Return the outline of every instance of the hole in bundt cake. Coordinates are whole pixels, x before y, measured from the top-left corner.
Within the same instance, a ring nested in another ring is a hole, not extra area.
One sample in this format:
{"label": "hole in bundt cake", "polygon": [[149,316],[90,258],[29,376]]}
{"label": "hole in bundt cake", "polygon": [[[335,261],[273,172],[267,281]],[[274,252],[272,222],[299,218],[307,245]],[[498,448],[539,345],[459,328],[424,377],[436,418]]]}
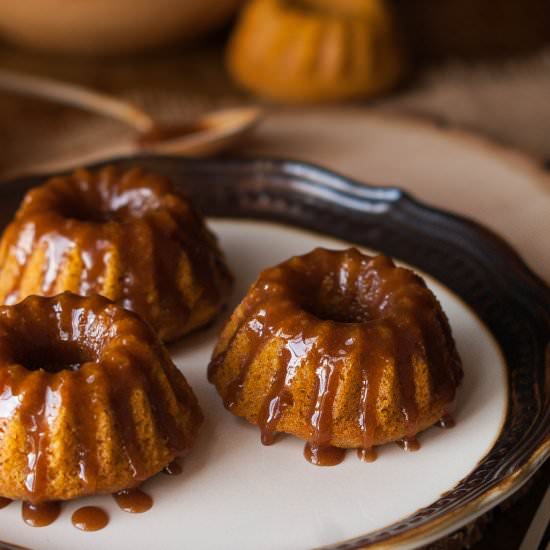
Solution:
{"label": "hole in bundt cake", "polygon": [[303,286],[300,290],[302,308],[310,314],[322,320],[332,321],[342,323],[361,323],[373,318],[372,314],[366,304],[361,301],[361,296],[354,291],[349,289],[346,284],[341,284],[335,276],[328,276],[320,282],[314,278],[303,281]]}
{"label": "hole in bundt cake", "polygon": [[322,320],[334,321],[341,323],[360,323],[369,319],[370,315],[362,305],[355,302],[350,302],[344,299],[340,296],[333,296],[329,299],[311,300],[305,300],[302,304],[303,309],[312,315]]}
{"label": "hole in bundt cake", "polygon": [[83,222],[100,223],[111,221],[121,222],[140,215],[159,206],[159,200],[155,193],[144,187],[127,190],[110,189],[110,194],[106,196],[81,189],[74,193],[61,195],[58,205],[59,212],[65,217]]}
{"label": "hole in bundt cake", "polygon": [[[77,370],[87,363],[100,361],[105,348],[112,340],[110,329],[112,325],[108,309],[110,302],[97,294],[86,298],[66,292],[49,298],[32,295],[12,306],[0,307],[0,364],[18,365],[29,371],[43,370],[50,373],[55,373],[66,370],[73,371]],[[86,307],[79,307],[79,301],[87,300]]]}
{"label": "hole in bundt cake", "polygon": [[95,360],[91,351],[83,349],[75,342],[54,342],[49,344],[41,342],[36,345],[29,345],[29,342],[22,342],[20,346],[15,350],[14,360],[28,370],[33,371],[41,369],[50,373],[54,373],[66,370],[78,370],[83,364]]}
{"label": "hole in bundt cake", "polygon": [[67,203],[63,205],[63,213],[65,216],[75,220],[83,222],[102,223],[116,218],[116,213],[107,210],[101,209],[94,205],[84,201],[80,202],[71,202],[67,201]]}
{"label": "hole in bundt cake", "polygon": [[350,249],[347,253],[344,262],[337,252],[329,251],[324,255],[309,262],[305,265],[299,262],[290,270],[284,274],[284,286],[290,291],[292,298],[303,310],[321,320],[348,324],[363,323],[377,318],[380,314],[372,305],[369,294],[372,283],[365,268],[366,263],[361,261],[358,250]]}

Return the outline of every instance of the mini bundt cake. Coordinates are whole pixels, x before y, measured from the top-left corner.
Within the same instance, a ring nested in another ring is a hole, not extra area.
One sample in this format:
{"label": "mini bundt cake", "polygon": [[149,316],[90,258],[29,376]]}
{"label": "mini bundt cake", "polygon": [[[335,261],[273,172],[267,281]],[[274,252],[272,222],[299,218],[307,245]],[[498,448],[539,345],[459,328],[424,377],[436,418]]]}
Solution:
{"label": "mini bundt cake", "polygon": [[111,493],[132,487],[161,470],[177,456],[187,452],[203,419],[195,396],[184,377],[171,361],[166,349],[149,326],[135,314],[100,296],[80,297],[66,292],[54,297],[29,297],[17,305],[0,307],[0,495],[5,498],[20,499],[36,503],[53,500],[63,500],[96,493]]}
{"label": "mini bundt cake", "polygon": [[355,249],[332,251],[319,248],[306,255],[294,257],[275,267],[263,271],[222,331],[209,367],[209,377],[222,397],[226,408],[260,427],[264,444],[271,444],[277,432],[290,433],[307,441],[306,456],[315,464],[339,463],[344,454],[337,449],[356,448],[369,454],[374,446],[392,441],[407,440],[437,422],[444,415],[462,377],[462,369],[447,319],[435,297],[421,278],[408,269],[396,266],[385,256],[368,257]]}
{"label": "mini bundt cake", "polygon": [[173,340],[209,322],[218,313],[228,295],[231,279],[216,241],[188,200],[176,192],[170,181],[163,177],[137,169],[123,171],[109,167],[93,172],[81,169],[68,176],[54,178],[27,193],[14,220],[7,228],[0,243],[0,304],[13,305],[30,294],[51,296],[67,290],[84,296],[97,292],[137,313],[150,323],[164,341]]}
{"label": "mini bundt cake", "polygon": [[404,63],[401,49],[397,42],[393,18],[388,5],[384,0],[253,0],[245,7],[229,43],[227,57],[228,69],[235,80],[254,92],[271,99],[294,102],[318,102],[372,96],[391,88],[403,74]]}

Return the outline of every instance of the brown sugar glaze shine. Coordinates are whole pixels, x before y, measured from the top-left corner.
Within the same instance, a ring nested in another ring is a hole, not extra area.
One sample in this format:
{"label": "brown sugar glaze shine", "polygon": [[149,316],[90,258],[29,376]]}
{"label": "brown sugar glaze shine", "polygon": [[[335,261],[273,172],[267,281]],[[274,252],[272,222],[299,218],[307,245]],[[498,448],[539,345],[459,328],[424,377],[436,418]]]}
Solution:
{"label": "brown sugar glaze shine", "polygon": [[365,449],[361,448],[357,449],[357,455],[359,459],[363,462],[367,462],[368,463],[373,462],[377,460],[377,453],[374,447],[369,448],[371,449]]}
{"label": "brown sugar glaze shine", "polygon": [[[63,406],[71,412],[78,435],[78,475],[82,495],[95,493],[98,473],[98,454],[95,413],[96,407],[94,386],[109,380],[114,421],[120,428],[121,443],[133,478],[136,483],[151,475],[143,466],[134,428],[130,400],[134,386],[138,382],[156,406],[152,408],[156,428],[176,455],[188,450],[188,441],[165,406],[158,379],[138,366],[149,358],[140,356],[144,348],[153,349],[157,344],[149,328],[131,314],[113,306],[106,307],[107,300],[99,296],[85,299],[67,293],[54,298],[32,297],[14,306],[0,307],[0,331],[14,338],[0,338],[0,422],[17,415],[25,428],[27,455],[24,477],[27,496],[22,505],[22,517],[29,525],[44,526],[54,521],[60,513],[60,502],[49,501],[46,485],[50,473],[46,450],[51,437],[49,427],[58,407]],[[112,340],[120,336],[118,329],[127,330],[133,324],[132,332],[138,336],[139,345],[134,350],[130,341],[126,342],[124,357],[117,353],[118,342],[110,348]],[[79,528],[97,529],[104,520],[101,512],[88,510],[79,514]],[[147,509],[152,505],[151,497],[138,495],[136,503],[127,507]],[[181,392],[177,383],[172,386],[177,399],[182,403],[190,397]],[[135,490],[126,497],[128,502],[140,491]],[[169,380],[173,373],[168,369],[164,373]],[[6,505],[11,501],[2,498],[0,505]],[[117,323],[118,315],[124,316],[124,322]],[[86,307],[78,307],[85,300]],[[86,384],[84,379],[95,384]]]}
{"label": "brown sugar glaze shine", "polygon": [[[129,400],[136,381],[143,383],[143,371],[125,357],[124,360],[113,351],[102,357],[101,343],[98,348],[90,348],[84,332],[72,335],[75,339],[74,357],[68,357],[65,343],[65,356],[50,357],[51,372],[38,368],[42,361],[48,362],[48,357],[24,357],[26,351],[22,349],[12,349],[10,358],[6,356],[6,349],[0,358],[0,393],[4,398],[1,404],[11,403],[13,407],[6,416],[10,416],[17,411],[26,429],[29,450],[27,459],[26,486],[29,501],[37,503],[44,499],[44,486],[48,476],[48,463],[45,451],[49,441],[50,414],[55,414],[55,408],[44,404],[44,395],[48,396],[48,403],[63,403],[69,405],[74,415],[80,436],[79,447],[79,477],[89,495],[94,492],[98,469],[95,433],[96,427],[94,394],[86,384],[74,383],[79,379],[90,377],[96,379],[108,375],[112,390],[112,404],[117,424],[121,427],[121,435],[124,449],[134,480],[139,481],[148,477],[148,472],[144,471],[141,463],[137,440],[134,434],[132,412]],[[91,306],[84,308],[59,307],[56,321],[66,334],[70,334],[73,327],[101,326],[104,304],[103,299],[95,300],[96,309]],[[185,438],[163,406],[153,408],[157,427],[176,452],[184,452],[187,447]],[[34,323],[24,323],[25,336],[19,343],[43,341],[44,336],[33,332],[33,327],[42,327],[50,321],[49,317],[41,319],[41,310],[35,307],[32,311]],[[147,391],[154,403],[162,402],[158,382],[151,377],[146,382]],[[23,327],[14,326],[15,318],[11,315],[9,329],[17,333],[22,332]],[[2,320],[2,308],[0,308],[0,328],[6,327]],[[91,404],[89,410],[81,405],[87,402]],[[74,362],[79,354],[81,362]],[[139,356],[136,352],[135,360],[139,362]],[[26,307],[24,303],[14,307]],[[15,400],[5,399],[11,395]],[[35,370],[29,376],[28,370]],[[69,363],[70,369],[64,368]]]}
{"label": "brown sugar glaze shine", "polygon": [[13,502],[11,499],[0,497],[0,509],[7,507],[7,506]]}
{"label": "brown sugar glaze shine", "polygon": [[[110,166],[96,173],[80,170],[69,176],[54,178],[27,194],[14,220],[4,233],[4,247],[0,249],[0,266],[8,259],[16,264],[7,267],[11,278],[0,291],[0,304],[13,305],[29,294],[51,296],[66,289],[81,295],[102,294],[137,313],[159,331],[163,339],[163,330],[169,330],[171,340],[176,326],[184,326],[191,313],[189,304],[183,295],[175,274],[180,272],[183,249],[196,279],[204,286],[204,294],[214,303],[223,301],[231,277],[218,252],[213,237],[186,198],[175,193],[170,182],[159,176],[142,172],[138,169],[121,173]],[[40,248],[44,251],[44,264],[36,268],[43,270],[40,289],[28,285],[29,267]],[[60,286],[59,277],[70,260],[78,266],[65,284]],[[151,303],[152,296],[160,301]],[[115,283],[114,278],[120,279],[121,284]],[[9,248],[17,250],[11,255]]]}
{"label": "brown sugar glaze shine", "polygon": [[136,488],[134,489],[129,489],[117,492],[113,496],[119,507],[123,510],[130,513],[143,513],[149,510],[153,505],[153,499],[147,494],[141,490]]}
{"label": "brown sugar glaze shine", "polygon": [[162,471],[162,473],[169,476],[175,476],[179,475],[183,472],[183,468],[182,464],[180,460],[175,460],[168,464]]}
{"label": "brown sugar glaze shine", "polygon": [[[413,362],[415,356],[423,357],[429,365],[438,365],[430,370],[431,379],[438,397],[445,402],[453,401],[456,385],[461,377],[460,361],[454,352],[450,361],[430,342],[441,342],[441,335],[434,333],[432,318],[434,314],[433,297],[421,279],[408,270],[396,269],[390,259],[381,256],[374,258],[363,256],[356,250],[351,249],[346,253],[356,259],[360,256],[368,261],[354,261],[342,266],[339,254],[325,251],[322,268],[317,274],[305,264],[304,257],[293,259],[295,266],[277,267],[264,271],[245,303],[240,325],[235,331],[225,350],[214,357],[209,367],[209,380],[213,380],[235,338],[245,333],[252,353],[242,359],[238,375],[228,386],[224,396],[224,405],[231,411],[239,401],[251,366],[268,341],[279,336],[284,342],[277,356],[278,366],[257,418],[263,444],[273,444],[278,424],[286,408],[292,405],[292,382],[304,359],[316,366],[314,398],[309,413],[309,436],[304,453],[309,462],[319,465],[332,465],[343,461],[345,450],[331,446],[334,401],[339,388],[341,363],[353,352],[359,355],[362,382],[358,421],[362,436],[361,457],[368,461],[376,456],[373,450],[376,428],[376,405],[387,357],[395,357],[396,369],[401,385],[400,406],[406,425],[406,437],[402,445],[409,450],[413,450],[417,428],[418,409],[416,401]],[[444,342],[447,349],[452,348],[452,342]]]}
{"label": "brown sugar glaze shine", "polygon": [[97,531],[106,527],[109,522],[109,516],[103,509],[93,506],[86,506],[76,510],[72,515],[71,520],[74,527],[83,531]]}
{"label": "brown sugar glaze shine", "polygon": [[42,527],[47,526],[54,522],[59,517],[61,510],[61,503],[54,501],[50,502],[46,502],[35,504],[28,502],[22,502],[22,517],[25,523],[33,527]]}
{"label": "brown sugar glaze shine", "polygon": [[443,429],[450,429],[454,427],[455,425],[455,421],[451,414],[449,413],[445,413],[440,419],[437,424],[437,426]]}

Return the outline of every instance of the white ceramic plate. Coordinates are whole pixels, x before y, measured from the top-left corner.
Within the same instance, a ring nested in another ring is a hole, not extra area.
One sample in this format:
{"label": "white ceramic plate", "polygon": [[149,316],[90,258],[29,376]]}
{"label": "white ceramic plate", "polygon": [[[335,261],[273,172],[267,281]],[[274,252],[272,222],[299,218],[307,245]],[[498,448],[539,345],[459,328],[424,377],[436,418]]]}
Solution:
{"label": "white ceramic plate", "polygon": [[[186,376],[197,394],[206,417],[198,443],[184,462],[184,473],[175,477],[159,475],[145,483],[144,488],[156,500],[152,510],[142,515],[132,515],[120,511],[110,496],[95,497],[65,504],[60,518],[51,526],[39,529],[26,526],[20,518],[20,505],[15,502],[0,512],[0,538],[33,549],[150,549],[179,550],[186,548],[217,549],[301,549],[334,544],[385,527],[432,503],[472,471],[492,446],[499,433],[506,413],[507,391],[505,364],[495,340],[477,317],[457,296],[428,276],[427,281],[447,312],[464,366],[465,378],[458,395],[455,414],[456,426],[451,430],[431,429],[420,435],[421,451],[409,454],[392,444],[379,448],[379,459],[373,463],[361,463],[351,451],[342,465],[326,468],[312,466],[302,457],[303,442],[288,435],[272,447],[261,446],[258,429],[226,412],[215,390],[206,380],[206,367],[222,320],[209,330],[186,339],[171,349],[174,360]],[[228,315],[261,270],[293,255],[305,253],[318,246],[344,248],[346,243],[300,230],[263,222],[225,220],[210,222],[218,236],[236,278],[233,300],[224,317]],[[71,525],[70,516],[79,506],[94,504],[108,510],[111,522],[102,532],[81,533]]]}

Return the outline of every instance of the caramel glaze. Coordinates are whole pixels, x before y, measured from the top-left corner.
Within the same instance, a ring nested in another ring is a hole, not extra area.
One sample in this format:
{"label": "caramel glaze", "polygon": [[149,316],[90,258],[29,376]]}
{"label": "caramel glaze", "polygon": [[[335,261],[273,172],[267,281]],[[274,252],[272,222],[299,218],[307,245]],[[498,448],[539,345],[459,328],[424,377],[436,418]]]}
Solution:
{"label": "caramel glaze", "polygon": [[93,506],[87,506],[78,509],[72,514],[71,521],[73,526],[83,531],[97,531],[106,527],[109,521],[109,516],[103,509]]}
{"label": "caramel glaze", "polygon": [[[8,260],[16,262],[5,273],[0,272],[0,304],[13,305],[25,297],[21,292],[28,274],[27,268],[38,249],[45,250],[45,263],[39,288],[33,288],[30,293],[50,296],[68,289],[80,295],[102,294],[137,313],[151,324],[164,340],[171,340],[183,333],[192,312],[190,302],[182,291],[179,276],[182,258],[186,257],[194,280],[202,287],[201,298],[219,309],[225,300],[231,280],[215,239],[187,199],[177,194],[168,179],[136,169],[124,172],[108,167],[94,173],[82,169],[69,176],[54,178],[27,194],[12,224],[6,229],[0,251],[0,267]],[[59,288],[58,280],[75,249],[79,255],[80,272],[77,280],[73,277],[69,288]],[[114,262],[120,267],[115,281],[108,280]]]}
{"label": "caramel glaze", "polygon": [[292,384],[298,369],[315,365],[315,389],[309,415],[309,436],[305,452],[305,457],[316,465],[334,464],[343,460],[343,451],[331,448],[334,403],[339,387],[342,366],[348,355],[359,352],[362,385],[356,418],[362,435],[363,457],[372,457],[377,427],[376,407],[383,372],[389,358],[394,358],[400,386],[399,404],[406,426],[406,447],[412,450],[419,412],[416,404],[413,359],[418,356],[427,363],[435,397],[444,402],[451,402],[462,376],[461,364],[455,349],[447,320],[435,298],[422,279],[409,270],[395,267],[390,258],[365,256],[355,249],[339,252],[317,249],[305,256],[293,258],[277,267],[265,270],[253,286],[227,326],[231,331],[223,348],[215,349],[208,373],[210,382],[214,380],[236,338],[245,335],[252,353],[243,355],[238,374],[222,393],[226,408],[232,411],[240,400],[250,367],[268,342],[278,337],[284,341],[277,358],[278,367],[257,418],[262,442],[267,445],[273,443],[278,424],[286,409],[293,404]]}
{"label": "caramel glaze", "polygon": [[27,524],[33,527],[42,527],[47,526],[54,522],[59,516],[61,509],[60,503],[55,501],[50,501],[37,504],[26,502],[22,502],[22,518]]}
{"label": "caramel glaze", "polygon": [[372,448],[367,449],[361,448],[357,449],[357,455],[360,460],[368,463],[373,462],[377,460],[377,453],[373,446]]}
{"label": "caramel glaze", "polygon": [[[48,490],[49,469],[47,452],[50,441],[50,427],[60,410],[70,411],[75,420],[75,431],[78,438],[78,472],[80,488],[78,496],[96,493],[98,474],[98,443],[96,438],[97,422],[95,416],[98,394],[107,384],[109,397],[122,446],[134,482],[138,482],[153,474],[144,468],[137,438],[130,400],[134,389],[144,389],[151,403],[156,428],[174,454],[182,454],[190,447],[190,441],[165,403],[166,390],[161,387],[162,380],[153,375],[149,366],[153,360],[163,369],[164,383],[169,383],[180,405],[189,409],[197,426],[201,423],[202,417],[195,398],[177,369],[169,362],[159,362],[158,358],[167,354],[150,328],[133,314],[98,296],[85,298],[66,293],[52,298],[30,297],[17,305],[0,307],[0,427],[13,416],[18,416],[26,429],[27,466],[23,474],[27,500],[36,503],[51,499]],[[43,508],[31,508],[33,514]],[[46,504],[46,510],[54,506]]]}
{"label": "caramel glaze", "polygon": [[162,472],[163,474],[171,476],[176,476],[181,474],[183,470],[182,463],[178,460],[174,460],[163,469]]}
{"label": "caramel glaze", "polygon": [[455,425],[455,421],[453,417],[449,413],[445,413],[439,420],[437,424],[438,427],[445,429],[450,429],[454,427]]}
{"label": "caramel glaze", "polygon": [[397,441],[398,446],[399,446],[404,450],[408,452],[414,452],[420,450],[420,444],[418,440],[415,436],[408,436],[410,437],[405,437]]}
{"label": "caramel glaze", "polygon": [[333,466],[341,463],[345,459],[346,453],[346,449],[333,446],[327,444],[323,445],[317,445],[307,442],[304,448],[304,456],[309,463],[319,466]]}
{"label": "caramel glaze", "polygon": [[13,501],[10,499],[2,497],[0,497],[0,509],[7,507]]}
{"label": "caramel glaze", "polygon": [[114,494],[113,496],[119,507],[124,511],[131,513],[142,513],[148,511],[153,505],[153,499],[148,495],[139,489],[127,489]]}

